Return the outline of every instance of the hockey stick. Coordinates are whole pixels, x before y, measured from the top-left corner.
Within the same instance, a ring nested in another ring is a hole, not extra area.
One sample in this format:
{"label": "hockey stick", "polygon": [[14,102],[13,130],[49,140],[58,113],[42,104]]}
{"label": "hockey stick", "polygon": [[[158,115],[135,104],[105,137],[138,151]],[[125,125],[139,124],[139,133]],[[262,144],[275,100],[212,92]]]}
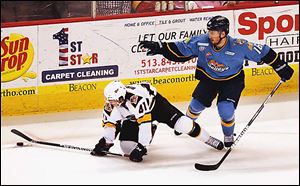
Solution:
{"label": "hockey stick", "polygon": [[264,107],[264,106],[273,95],[275,92],[284,81],[285,80],[280,80],[274,88],[269,95],[262,104],[258,110],[251,119],[246,126],[239,135],[236,139],[232,145],[227,151],[225,154],[217,164],[210,165],[206,165],[197,163],[195,163],[195,167],[197,170],[208,171],[214,170],[218,169],[218,168],[223,162],[232,150],[236,145],[237,143],[247,130],[253,122]]}
{"label": "hockey stick", "polygon": [[[60,144],[56,143],[42,141],[38,141],[34,140],[27,136],[23,133],[15,129],[12,129],[11,132],[19,136],[32,143],[35,143],[45,145],[60,147],[65,148],[77,150],[88,151],[92,152],[91,151],[94,149],[80,147],[69,145]],[[123,156],[122,154],[114,153],[108,151],[104,151],[104,153],[111,155],[119,156]]]}

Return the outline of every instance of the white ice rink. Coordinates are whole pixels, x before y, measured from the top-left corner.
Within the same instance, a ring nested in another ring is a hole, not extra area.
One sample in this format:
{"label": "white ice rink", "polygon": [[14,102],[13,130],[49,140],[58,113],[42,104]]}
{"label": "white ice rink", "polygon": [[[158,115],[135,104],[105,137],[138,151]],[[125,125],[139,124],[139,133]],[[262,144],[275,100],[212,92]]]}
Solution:
{"label": "white ice rink", "polygon": [[[226,151],[217,151],[202,143],[188,136],[175,136],[172,129],[163,124],[159,124],[156,134],[151,145],[148,149],[148,154],[141,163],[130,162],[127,158],[110,156],[104,157],[92,157],[89,152],[34,144],[18,148],[15,144],[19,141],[26,142],[26,141],[10,132],[13,127],[37,140],[46,141],[82,147],[93,148],[102,135],[101,120],[101,110],[97,110],[14,117],[2,117],[1,122],[1,184],[95,184],[99,185],[108,184],[138,185],[151,184],[181,184],[185,185],[192,184],[202,185],[207,184],[220,184],[224,185],[241,184],[280,184],[287,185],[292,184],[299,185],[299,94],[275,94],[271,99],[223,163],[216,171],[205,172],[196,170],[193,166],[195,162],[210,164],[217,163]],[[238,135],[264,101],[267,96],[242,97],[236,113],[236,126],[235,131]],[[213,136],[223,139],[221,128],[215,104],[203,112],[198,121]],[[174,104],[184,112],[187,107],[188,102]],[[118,141],[110,151],[121,153]]]}

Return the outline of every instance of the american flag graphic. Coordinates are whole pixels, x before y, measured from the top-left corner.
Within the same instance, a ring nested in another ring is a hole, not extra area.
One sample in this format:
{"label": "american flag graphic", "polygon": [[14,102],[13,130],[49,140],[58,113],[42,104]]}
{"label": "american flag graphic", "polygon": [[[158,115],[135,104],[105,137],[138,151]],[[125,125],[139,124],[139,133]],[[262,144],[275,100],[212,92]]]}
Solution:
{"label": "american flag graphic", "polygon": [[58,39],[59,43],[59,66],[68,66],[68,28],[62,28],[62,30],[57,33],[53,34],[53,39]]}

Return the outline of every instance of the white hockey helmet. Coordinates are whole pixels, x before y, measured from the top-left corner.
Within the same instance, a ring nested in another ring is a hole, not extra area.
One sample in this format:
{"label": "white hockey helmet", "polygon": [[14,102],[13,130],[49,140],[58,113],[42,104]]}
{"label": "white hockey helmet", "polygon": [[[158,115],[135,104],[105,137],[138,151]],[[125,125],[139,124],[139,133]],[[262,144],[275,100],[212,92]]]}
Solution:
{"label": "white hockey helmet", "polygon": [[124,84],[123,84],[119,81],[112,81],[105,87],[104,92],[105,99],[108,101],[116,101],[123,102],[124,99],[125,101],[126,89],[126,88]]}

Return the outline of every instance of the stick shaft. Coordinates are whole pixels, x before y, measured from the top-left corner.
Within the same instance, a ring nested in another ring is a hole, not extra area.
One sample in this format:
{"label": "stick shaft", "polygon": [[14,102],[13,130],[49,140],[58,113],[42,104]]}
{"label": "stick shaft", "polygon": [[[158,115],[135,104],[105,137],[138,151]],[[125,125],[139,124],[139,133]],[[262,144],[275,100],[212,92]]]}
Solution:
{"label": "stick shaft", "polygon": [[[91,152],[93,149],[81,147],[70,145],[61,144],[57,143],[41,141],[34,140],[23,133],[15,129],[12,129],[11,132],[19,136],[32,143],[35,143],[45,145],[58,147],[71,149],[78,150],[87,151]],[[105,153],[107,154],[119,156],[123,156],[122,154],[114,153],[106,151]]]}
{"label": "stick shaft", "polygon": [[248,129],[253,122],[262,110],[264,107],[264,106],[270,99],[279,87],[284,81],[282,80],[280,80],[276,85],[268,96],[264,101],[260,107],[242,131],[236,139],[232,145],[223,156],[220,161],[216,164],[212,165],[207,165],[196,163],[195,162],[195,167],[197,170],[201,170],[206,171],[214,170],[218,169],[218,168],[223,162],[227,157],[232,150],[236,145],[240,139]]}

